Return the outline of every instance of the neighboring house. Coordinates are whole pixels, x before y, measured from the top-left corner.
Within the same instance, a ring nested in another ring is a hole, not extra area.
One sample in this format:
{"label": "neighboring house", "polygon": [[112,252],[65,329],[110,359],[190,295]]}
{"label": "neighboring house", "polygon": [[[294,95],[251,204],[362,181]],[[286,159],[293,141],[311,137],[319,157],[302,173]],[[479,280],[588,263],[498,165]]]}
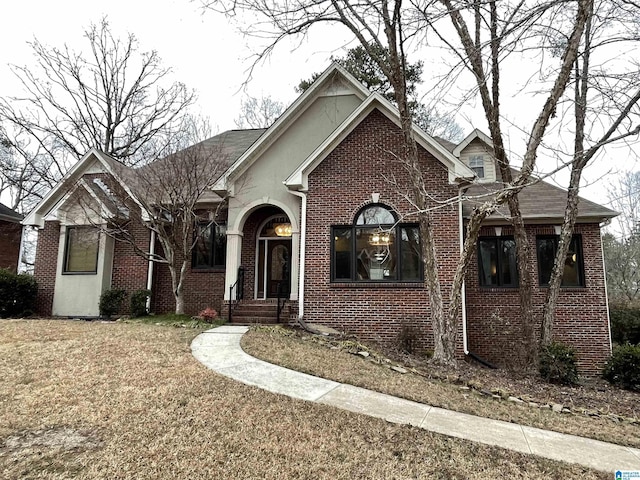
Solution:
{"label": "neighboring house", "polygon": [[[218,195],[209,197],[201,207],[212,212],[227,198],[221,221],[202,230],[186,278],[185,297],[188,314],[210,306],[227,315],[229,301],[241,297],[233,313],[234,320],[275,321],[276,298],[289,291],[282,322],[302,318],[309,323],[320,323],[376,341],[392,343],[413,330],[415,347],[424,351],[432,347],[429,300],[419,247],[420,234],[414,209],[402,192],[407,189],[407,174],[393,152],[401,151],[402,141],[397,110],[379,94],[369,92],[341,67],[334,64],[267,130],[228,131],[206,142],[223,147],[228,167],[211,190]],[[148,287],[153,290],[152,311],[161,312],[173,310],[170,280],[166,266],[150,264],[134,254],[132,248],[84,226],[95,222],[87,212],[78,211],[73,201],[75,190],[93,191],[98,202],[97,179],[115,175],[115,160],[95,150],[86,154],[23,222],[40,228],[35,274],[40,286],[39,313],[60,316],[96,316],[99,294],[109,288],[138,289]],[[486,220],[466,282],[465,299],[460,320],[459,353],[471,352],[487,361],[504,365],[518,341],[519,310],[513,236],[507,215],[503,209]],[[582,199],[574,240],[565,267],[564,284],[558,304],[556,337],[577,347],[582,372],[596,374],[611,351],[599,224],[614,216],[616,212]],[[466,193],[470,198],[489,191],[500,178],[493,159],[491,139],[476,130],[457,146],[414,129],[431,206]],[[519,199],[531,240],[536,314],[540,314],[564,210],[565,192],[542,181],[525,189]],[[459,256],[465,220],[474,204],[471,200],[434,208],[432,216],[442,294],[446,300]],[[141,249],[149,250],[152,238],[140,224]]]}
{"label": "neighboring house", "polygon": [[22,227],[21,223],[23,216],[2,204],[0,204],[0,268],[7,269],[16,272],[18,268],[22,235]]}

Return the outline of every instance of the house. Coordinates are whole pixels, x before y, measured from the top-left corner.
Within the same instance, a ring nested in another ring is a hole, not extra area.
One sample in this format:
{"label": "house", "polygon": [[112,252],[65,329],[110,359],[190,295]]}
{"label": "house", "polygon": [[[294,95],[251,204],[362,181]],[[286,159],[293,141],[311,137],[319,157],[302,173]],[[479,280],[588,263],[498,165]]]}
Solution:
{"label": "house", "polygon": [[[395,157],[402,144],[397,109],[377,93],[370,93],[339,65],[333,64],[266,130],[228,131],[207,141],[222,148],[228,165],[201,209],[212,212],[226,199],[221,221],[198,227],[200,233],[185,283],[185,305],[191,315],[210,305],[227,315],[231,303],[234,320],[274,320],[282,297],[287,297],[280,321],[303,319],[308,323],[321,323],[376,341],[393,343],[411,331],[416,348],[427,351],[432,345],[429,299],[419,247],[421,237],[414,208],[406,196],[407,174]],[[152,311],[160,312],[173,310],[170,279],[166,267],[145,261],[129,247],[86,226],[96,222],[72,201],[76,191],[87,191],[100,203],[102,177],[117,176],[115,160],[94,149],[86,154],[23,222],[40,228],[35,273],[40,286],[38,305],[41,315],[96,317],[99,294],[107,288],[153,289]],[[433,138],[415,127],[419,158],[431,206],[438,268],[444,299],[448,297],[469,211],[501,179],[493,158],[491,139],[477,129],[458,145]],[[497,365],[506,363],[519,337],[518,285],[512,231],[507,215],[502,209],[485,221],[465,287],[459,337],[459,355],[469,352]],[[555,332],[558,338],[577,347],[582,372],[597,374],[611,350],[600,228],[616,212],[582,199],[574,239],[566,263]],[[540,181],[524,190],[520,201],[531,241],[536,314],[541,311],[564,208],[564,191]],[[142,249],[160,248],[143,225],[138,225]],[[448,201],[463,195],[465,203]],[[126,187],[127,180],[120,175],[117,180]]]}
{"label": "house", "polygon": [[18,268],[22,235],[22,227],[21,222],[24,217],[11,209],[0,203],[0,268],[11,270],[15,273]]}

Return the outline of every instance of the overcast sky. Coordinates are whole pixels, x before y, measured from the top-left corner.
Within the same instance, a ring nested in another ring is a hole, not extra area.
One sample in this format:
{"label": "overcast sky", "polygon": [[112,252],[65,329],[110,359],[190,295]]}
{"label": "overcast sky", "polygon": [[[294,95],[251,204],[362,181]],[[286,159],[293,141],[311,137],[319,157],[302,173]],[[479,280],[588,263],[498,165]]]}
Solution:
{"label": "overcast sky", "polygon": [[[141,51],[158,50],[164,66],[173,68],[176,79],[198,91],[200,112],[210,117],[215,132],[234,128],[241,100],[246,93],[259,97],[268,95],[288,105],[297,97],[294,88],[301,80],[327,68],[331,54],[341,55],[340,47],[351,37],[341,28],[332,28],[330,32],[315,30],[313,36],[298,44],[281,45],[268,61],[258,66],[248,84],[244,86],[251,63],[251,54],[259,48],[256,39],[243,37],[234,25],[219,14],[200,11],[199,3],[186,0],[112,0],[105,2],[66,0],[29,0],[7,2],[3,7],[3,27],[0,31],[0,95],[17,94],[19,88],[7,64],[33,65],[34,61],[27,42],[36,37],[44,44],[52,46],[80,46],[84,43],[83,32],[90,23],[96,23],[106,15],[115,35],[124,36],[131,31],[138,38]],[[602,158],[595,167],[585,173],[587,188],[582,192],[585,197],[604,203],[607,180],[602,177],[607,171],[620,169],[611,158]],[[502,105],[507,119],[514,122],[526,119],[527,111],[538,112],[538,107],[527,108],[527,97],[518,93],[524,81],[515,76],[513,82],[503,82],[515,93],[504,95]],[[475,125],[486,131],[483,112],[469,104],[457,119],[467,134]],[[514,129],[509,140],[514,148],[526,137],[526,133]],[[425,77],[429,76],[440,63],[425,58]],[[613,150],[614,157],[629,156],[622,150]],[[633,168],[626,162],[622,168]]]}

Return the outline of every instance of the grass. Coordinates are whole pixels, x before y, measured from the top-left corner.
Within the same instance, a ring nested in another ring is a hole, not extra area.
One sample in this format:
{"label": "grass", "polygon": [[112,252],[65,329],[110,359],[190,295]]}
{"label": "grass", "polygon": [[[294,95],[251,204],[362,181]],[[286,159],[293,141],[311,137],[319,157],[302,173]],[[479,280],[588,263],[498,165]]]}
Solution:
{"label": "grass", "polygon": [[591,470],[448,437],[270,393],[232,381],[206,369],[192,357],[189,346],[198,329],[177,328],[140,323],[28,320],[0,321],[0,478],[66,479],[71,478],[112,479],[319,479],[516,478],[529,479],[568,478],[582,479],[611,477]]}
{"label": "grass", "polygon": [[225,320],[218,318],[211,322],[207,322],[185,314],[170,314],[154,315],[150,315],[123,320],[122,321],[126,323],[138,323],[155,325],[170,326],[184,328],[191,328],[202,329],[213,328],[221,325],[225,323]]}
{"label": "grass", "polygon": [[[458,385],[409,373],[400,374],[382,365],[356,355],[318,343],[316,337],[300,334],[283,328],[257,327],[243,336],[242,347],[248,353],[266,361],[325,378],[452,410],[600,440],[629,446],[640,447],[640,425],[627,422],[616,422],[605,416],[594,418],[582,415],[562,414],[505,401],[501,401],[463,389]],[[640,395],[622,392],[630,396],[633,408],[637,408]],[[563,393],[567,393],[571,389],[564,387],[555,387]]]}

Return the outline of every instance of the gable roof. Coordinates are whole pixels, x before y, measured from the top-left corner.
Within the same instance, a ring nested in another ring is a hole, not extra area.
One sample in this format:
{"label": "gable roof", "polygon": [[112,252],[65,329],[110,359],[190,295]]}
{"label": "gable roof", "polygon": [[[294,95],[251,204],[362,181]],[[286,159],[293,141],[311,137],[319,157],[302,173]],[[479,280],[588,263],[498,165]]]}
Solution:
{"label": "gable roof", "polygon": [[68,192],[71,191],[91,164],[95,161],[99,162],[105,170],[116,178],[130,194],[127,186],[123,179],[127,176],[130,169],[109,155],[94,148],[84,155],[44,197],[38,204],[23,220],[21,224],[43,227],[45,216],[58,207],[68,196]]}
{"label": "gable roof", "polygon": [[19,223],[23,218],[23,216],[1,203],[0,204],[0,219],[5,221],[15,223]]}
{"label": "gable roof", "polygon": [[[291,189],[304,190],[308,189],[308,176],[337,146],[341,142],[376,108],[399,127],[400,120],[397,108],[377,92],[374,92],[320,145],[315,149],[285,181],[284,184]],[[471,179],[475,177],[475,173],[449,152],[444,146],[414,124],[413,128],[416,142],[430,153],[448,169],[451,183],[466,179]]]}
{"label": "gable roof", "polygon": [[451,151],[457,157],[459,157],[461,153],[470,143],[476,139],[478,139],[484,143],[493,150],[493,143],[491,137],[490,137],[480,130],[476,128],[461,142]]}
{"label": "gable roof", "polygon": [[[263,152],[277,140],[284,132],[313,102],[325,89],[331,90],[332,83],[338,86],[334,94],[347,93],[356,94],[362,101],[372,93],[335,61],[321,74],[303,94],[299,96],[272,125],[265,131],[263,135],[229,166],[212,189],[219,192],[227,190],[229,182],[245,171],[259,156]],[[340,85],[345,85],[341,90]]]}

